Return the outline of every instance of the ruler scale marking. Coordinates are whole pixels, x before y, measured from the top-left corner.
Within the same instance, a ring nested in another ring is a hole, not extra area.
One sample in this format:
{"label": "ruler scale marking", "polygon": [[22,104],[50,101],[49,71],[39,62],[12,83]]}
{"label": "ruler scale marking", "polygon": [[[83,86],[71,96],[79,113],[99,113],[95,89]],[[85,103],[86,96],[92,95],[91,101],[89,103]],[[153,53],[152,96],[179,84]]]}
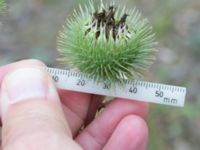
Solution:
{"label": "ruler scale marking", "polygon": [[47,71],[52,77],[55,82],[55,84],[58,88],[62,89],[75,91],[102,95],[114,97],[119,97],[128,99],[155,103],[181,107],[184,106],[185,97],[186,93],[186,88],[182,87],[175,86],[157,83],[148,82],[144,81],[132,80],[134,81],[126,80],[125,81],[125,86],[121,87],[117,85],[113,86],[107,83],[98,83],[94,82],[93,78],[92,78],[86,74],[83,73],[66,70],[54,68],[46,68]]}

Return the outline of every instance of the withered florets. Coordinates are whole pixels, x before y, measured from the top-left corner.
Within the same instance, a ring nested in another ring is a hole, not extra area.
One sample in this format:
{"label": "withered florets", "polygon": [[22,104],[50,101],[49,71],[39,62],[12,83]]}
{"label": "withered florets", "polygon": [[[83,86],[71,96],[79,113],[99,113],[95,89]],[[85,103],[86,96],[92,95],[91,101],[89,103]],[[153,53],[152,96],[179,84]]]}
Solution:
{"label": "withered florets", "polygon": [[[115,17],[116,9],[114,6],[110,6],[108,9],[108,10],[103,9],[101,12],[95,11],[92,15],[91,23],[89,23],[86,25],[90,27],[85,31],[85,35],[87,35],[93,28],[95,31],[95,38],[98,39],[100,35],[101,34],[105,34],[106,39],[109,40],[109,37],[112,36],[112,37],[114,40],[114,41],[118,38],[120,38],[120,35],[126,31],[127,31],[127,33],[124,38],[125,38],[125,40],[129,39],[130,30],[129,32],[128,27],[128,26],[126,23],[127,18],[129,15],[125,13],[118,21]],[[101,33],[102,32],[104,33]]]}

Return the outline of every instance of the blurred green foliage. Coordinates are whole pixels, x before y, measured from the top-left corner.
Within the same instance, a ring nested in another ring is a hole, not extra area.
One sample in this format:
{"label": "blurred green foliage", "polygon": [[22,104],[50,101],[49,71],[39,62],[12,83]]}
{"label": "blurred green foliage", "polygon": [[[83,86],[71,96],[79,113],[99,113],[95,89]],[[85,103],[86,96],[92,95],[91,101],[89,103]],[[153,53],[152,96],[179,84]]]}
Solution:
{"label": "blurred green foliage", "polygon": [[6,8],[6,5],[4,0],[0,0],[0,13],[4,12]]}

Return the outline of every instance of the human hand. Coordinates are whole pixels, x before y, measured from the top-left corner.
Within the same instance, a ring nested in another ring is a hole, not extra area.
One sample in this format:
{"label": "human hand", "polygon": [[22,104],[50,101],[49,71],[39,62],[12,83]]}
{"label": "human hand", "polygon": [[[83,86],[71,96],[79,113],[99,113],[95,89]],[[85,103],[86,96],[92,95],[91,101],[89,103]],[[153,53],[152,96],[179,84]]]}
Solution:
{"label": "human hand", "polygon": [[125,100],[118,98],[116,98],[108,104],[102,113],[97,117],[86,127],[80,132],[80,129],[86,119],[92,99],[92,95],[88,94],[61,90],[56,90],[50,76],[43,70],[44,64],[35,60],[25,60],[19,62],[0,67],[0,105],[2,125],[2,149],[5,150],[42,150],[46,149],[51,150],[78,150],[82,149],[89,150],[113,150],[143,150],[145,149],[148,137],[148,131],[147,126],[144,120],[148,112],[148,104],[141,102]]}

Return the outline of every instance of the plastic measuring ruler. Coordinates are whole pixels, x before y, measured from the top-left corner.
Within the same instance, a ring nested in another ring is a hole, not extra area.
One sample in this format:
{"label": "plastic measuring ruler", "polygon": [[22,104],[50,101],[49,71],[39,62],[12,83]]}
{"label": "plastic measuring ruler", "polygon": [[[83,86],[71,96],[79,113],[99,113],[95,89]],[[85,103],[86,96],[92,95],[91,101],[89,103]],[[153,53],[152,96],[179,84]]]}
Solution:
{"label": "plastic measuring ruler", "polygon": [[132,100],[142,101],[162,104],[182,107],[184,106],[186,93],[186,88],[184,87],[175,86],[157,83],[148,82],[144,81],[139,81],[135,80],[131,81],[127,80],[124,80],[124,85],[122,86],[112,85],[108,83],[97,83],[90,77],[86,74],[79,72],[72,71],[55,68],[47,68],[47,72],[52,76],[52,78],[55,82],[55,84],[58,89],[62,89],[88,93],[101,95],[115,97],[124,98]]}

